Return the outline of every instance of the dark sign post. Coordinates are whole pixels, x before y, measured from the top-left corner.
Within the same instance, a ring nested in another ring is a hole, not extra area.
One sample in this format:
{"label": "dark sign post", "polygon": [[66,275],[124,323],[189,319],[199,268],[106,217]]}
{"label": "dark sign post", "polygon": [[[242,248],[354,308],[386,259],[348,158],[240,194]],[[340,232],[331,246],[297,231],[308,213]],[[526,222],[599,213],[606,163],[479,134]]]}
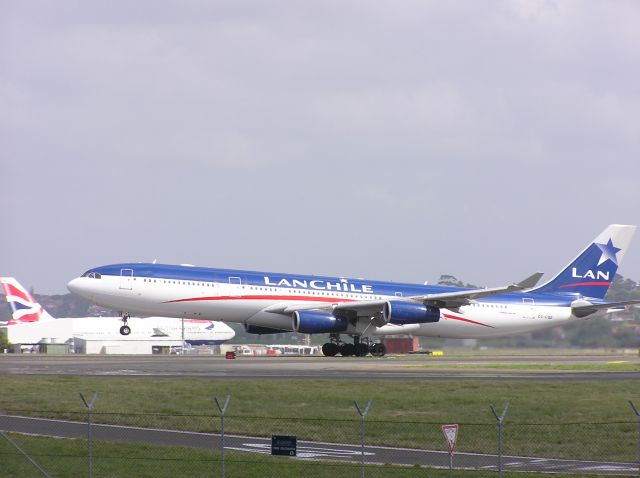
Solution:
{"label": "dark sign post", "polygon": [[297,440],[296,436],[290,436],[272,435],[271,452],[272,455],[289,456],[296,456],[297,450]]}

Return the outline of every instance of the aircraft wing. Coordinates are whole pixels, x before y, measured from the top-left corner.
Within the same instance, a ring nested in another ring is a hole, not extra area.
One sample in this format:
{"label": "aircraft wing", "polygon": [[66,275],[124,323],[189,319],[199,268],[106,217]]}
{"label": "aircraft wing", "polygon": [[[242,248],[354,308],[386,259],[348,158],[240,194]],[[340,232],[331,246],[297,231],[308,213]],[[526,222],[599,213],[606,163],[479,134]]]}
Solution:
{"label": "aircraft wing", "polygon": [[[454,308],[469,304],[475,299],[503,293],[527,289],[534,287],[543,274],[535,273],[522,281],[508,286],[489,289],[478,289],[411,297],[396,297],[389,300],[398,300],[420,302],[432,306],[442,308]],[[381,300],[338,302],[330,304],[277,304],[264,310],[268,312],[289,315],[298,310],[322,310],[352,318],[363,316],[373,317],[382,312],[383,306],[389,299]]]}
{"label": "aircraft wing", "polygon": [[598,311],[598,310],[605,309],[616,308],[631,305],[636,305],[640,304],[640,300],[633,300],[608,303],[599,303],[593,304],[585,300],[576,300],[571,305],[573,315],[580,318],[585,317]]}
{"label": "aircraft wing", "polygon": [[442,308],[454,308],[469,304],[476,299],[504,293],[529,289],[535,286],[543,275],[543,273],[538,272],[517,283],[502,287],[495,288],[468,290],[456,292],[436,294],[432,294],[410,298],[413,300],[422,302],[426,305]]}
{"label": "aircraft wing", "polygon": [[[542,276],[542,273],[536,273],[517,283],[508,286],[488,289],[480,289],[468,290],[402,298],[392,298],[389,300],[401,300],[418,302],[422,302],[423,304],[440,308],[456,308],[461,306],[470,304],[474,299],[496,295],[503,293],[528,289],[534,287]],[[358,315],[368,315],[372,316],[382,311],[383,306],[387,300],[375,300],[373,301],[342,302],[333,306],[334,311],[354,312]]]}

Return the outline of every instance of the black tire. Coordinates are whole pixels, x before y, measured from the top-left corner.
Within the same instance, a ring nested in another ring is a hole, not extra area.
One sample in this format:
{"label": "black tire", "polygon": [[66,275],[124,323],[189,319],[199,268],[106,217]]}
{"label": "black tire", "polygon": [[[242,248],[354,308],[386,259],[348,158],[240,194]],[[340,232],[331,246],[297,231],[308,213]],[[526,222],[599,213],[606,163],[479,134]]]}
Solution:
{"label": "black tire", "polygon": [[355,355],[359,357],[363,357],[369,354],[369,347],[367,344],[363,343],[359,343],[355,345]]}
{"label": "black tire", "polygon": [[339,352],[339,348],[337,344],[330,342],[329,343],[325,343],[322,347],[322,351],[323,355],[327,357],[331,357],[335,356]]}
{"label": "black tire", "polygon": [[131,332],[130,326],[124,325],[120,328],[120,334],[124,336],[126,336],[130,334]]}
{"label": "black tire", "polygon": [[355,351],[355,347],[354,344],[347,343],[343,343],[340,347],[340,354],[345,357],[354,355]]}
{"label": "black tire", "polygon": [[380,343],[375,344],[371,346],[371,351],[372,355],[380,357],[384,356],[386,353],[386,348],[384,344]]}

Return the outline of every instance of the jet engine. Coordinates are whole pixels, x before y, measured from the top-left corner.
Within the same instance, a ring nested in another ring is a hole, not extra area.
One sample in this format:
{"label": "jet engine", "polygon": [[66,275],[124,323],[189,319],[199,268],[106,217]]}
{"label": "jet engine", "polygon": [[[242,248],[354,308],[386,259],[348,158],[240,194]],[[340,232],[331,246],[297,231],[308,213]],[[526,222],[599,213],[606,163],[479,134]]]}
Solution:
{"label": "jet engine", "polygon": [[343,332],[347,329],[348,323],[348,319],[341,317],[337,317],[331,314],[324,312],[308,310],[294,311],[293,318],[293,330],[297,332],[313,334],[314,333],[324,333]]}
{"label": "jet engine", "polygon": [[286,330],[266,327],[258,326],[254,325],[244,324],[245,331],[248,333],[261,335],[264,334],[271,334],[291,332],[290,330]]}
{"label": "jet engine", "polygon": [[397,325],[439,322],[440,317],[440,309],[436,307],[426,306],[418,302],[398,301],[387,301],[383,307],[383,317],[386,323],[399,324]]}

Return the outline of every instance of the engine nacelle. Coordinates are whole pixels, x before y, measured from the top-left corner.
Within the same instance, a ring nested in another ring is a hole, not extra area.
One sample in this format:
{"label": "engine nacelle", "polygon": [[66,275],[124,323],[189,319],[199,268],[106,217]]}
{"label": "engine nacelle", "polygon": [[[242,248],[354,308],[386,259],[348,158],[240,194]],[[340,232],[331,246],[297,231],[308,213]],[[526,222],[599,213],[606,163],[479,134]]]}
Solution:
{"label": "engine nacelle", "polygon": [[244,324],[244,328],[247,333],[260,335],[265,334],[270,334],[283,333],[292,332],[289,330],[277,329],[273,328],[258,326],[254,325]]}
{"label": "engine nacelle", "polygon": [[317,333],[323,333],[344,332],[348,326],[348,322],[347,318],[337,317],[329,313],[309,310],[294,311],[293,318],[293,330],[297,332],[310,334]]}
{"label": "engine nacelle", "polygon": [[440,318],[440,309],[436,307],[426,306],[418,302],[398,301],[387,301],[383,307],[383,315],[385,322],[399,325],[410,324],[429,323],[438,322]]}

